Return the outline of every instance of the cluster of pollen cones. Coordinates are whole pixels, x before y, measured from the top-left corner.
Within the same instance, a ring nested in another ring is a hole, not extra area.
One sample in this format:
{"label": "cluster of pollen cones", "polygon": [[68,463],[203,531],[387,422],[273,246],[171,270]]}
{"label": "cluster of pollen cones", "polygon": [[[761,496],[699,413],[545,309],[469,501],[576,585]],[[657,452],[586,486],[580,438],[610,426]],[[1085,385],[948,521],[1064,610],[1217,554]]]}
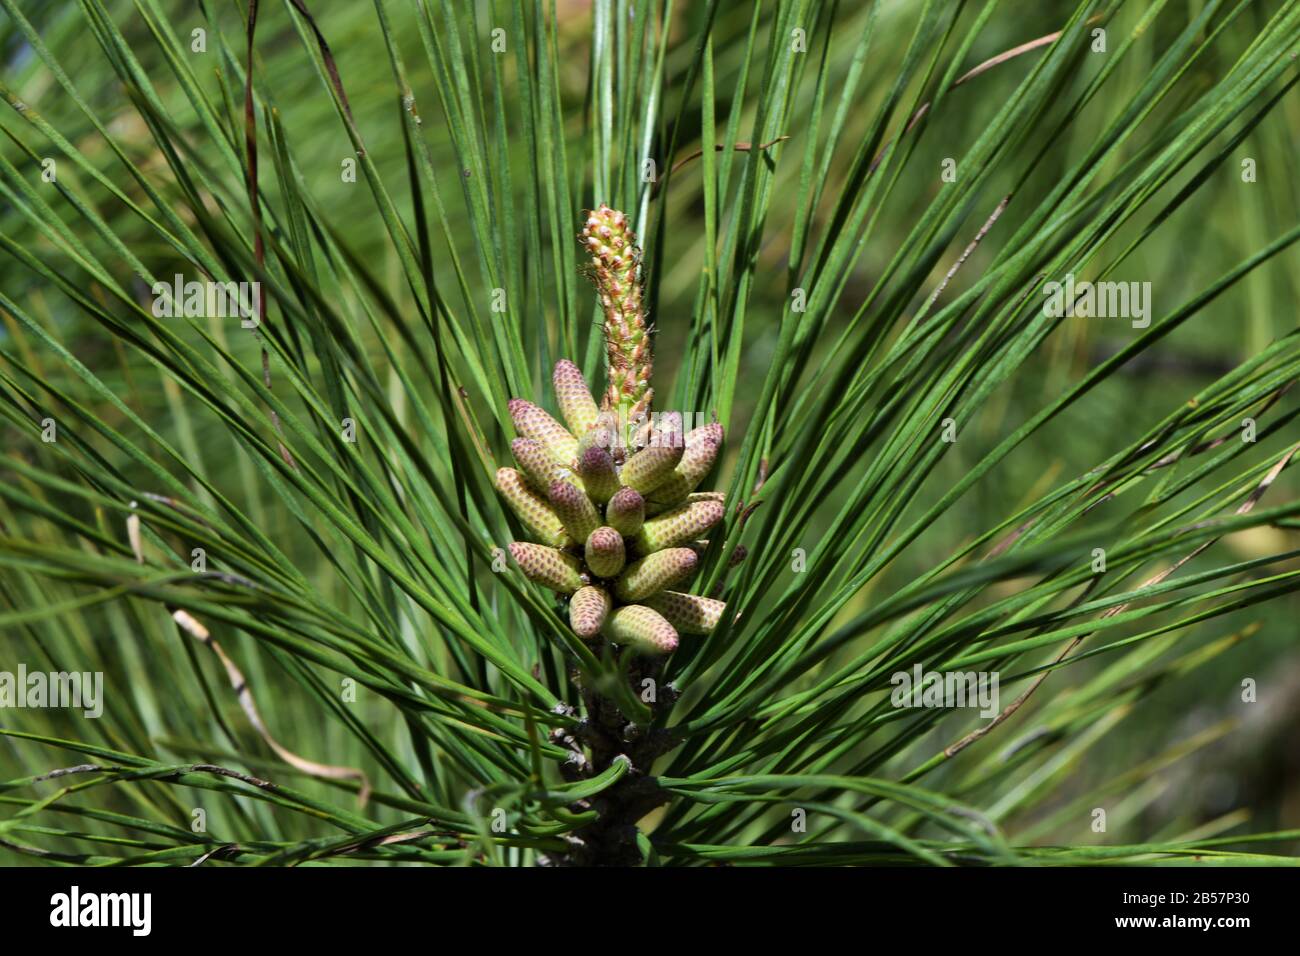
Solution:
{"label": "cluster of pollen cones", "polygon": [[706,542],[700,537],[724,517],[724,494],[694,491],[713,466],[723,439],[723,427],[715,422],[684,433],[682,416],[676,412],[650,416],[652,355],[639,271],[642,253],[625,214],[604,205],[588,212],[579,236],[604,315],[608,384],[599,407],[578,367],[564,359],[554,366],[553,385],[563,424],[535,404],[516,398],[508,406],[517,436],[511,448],[518,467],[498,469],[498,489],[534,540],[510,544],[512,557],[528,578],[567,597],[571,628],[583,640],[601,637],[645,654],[663,655],[676,649],[681,634],[708,634],[716,627],[725,609],[725,602],[678,591],[696,571]]}
{"label": "cluster of pollen cones", "polygon": [[675,590],[695,574],[705,542],[700,537],[724,517],[723,493],[694,491],[711,468],[724,438],[721,424],[712,423],[683,434],[680,414],[665,413],[635,429],[632,447],[624,447],[618,437],[625,425],[615,409],[599,409],[578,367],[564,359],[555,365],[553,383],[563,424],[540,407],[522,399],[510,400],[509,411],[517,436],[511,446],[518,468],[499,468],[496,485],[533,540],[509,545],[513,559],[528,579],[568,597],[570,625],[579,637],[590,640],[600,636],[643,653],[666,654],[676,649],[680,634],[708,634],[718,624],[725,607],[724,602]]}

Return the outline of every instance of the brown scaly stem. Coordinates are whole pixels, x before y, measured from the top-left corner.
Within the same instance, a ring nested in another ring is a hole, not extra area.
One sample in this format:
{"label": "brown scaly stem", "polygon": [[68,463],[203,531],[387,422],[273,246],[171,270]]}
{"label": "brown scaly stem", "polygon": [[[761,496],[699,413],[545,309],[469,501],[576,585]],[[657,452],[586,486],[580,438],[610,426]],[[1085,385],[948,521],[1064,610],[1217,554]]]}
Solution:
{"label": "brown scaly stem", "polygon": [[[599,819],[575,833],[569,840],[569,852],[551,857],[547,863],[560,866],[637,866],[643,862],[637,842],[637,822],[668,798],[647,772],[654,760],[672,747],[671,737],[662,730],[647,732],[627,719],[613,700],[585,686],[581,689],[586,716],[579,730],[571,735],[561,731],[552,735],[552,741],[571,747],[576,755],[566,766],[565,776],[573,780],[599,775],[620,759],[628,761],[630,767],[621,779],[597,796],[573,806],[574,811],[595,810]],[[628,677],[632,690],[638,690],[644,677],[656,678],[660,668],[658,661],[639,658],[631,662]],[[669,687],[659,697],[663,706],[670,706],[676,696]]]}

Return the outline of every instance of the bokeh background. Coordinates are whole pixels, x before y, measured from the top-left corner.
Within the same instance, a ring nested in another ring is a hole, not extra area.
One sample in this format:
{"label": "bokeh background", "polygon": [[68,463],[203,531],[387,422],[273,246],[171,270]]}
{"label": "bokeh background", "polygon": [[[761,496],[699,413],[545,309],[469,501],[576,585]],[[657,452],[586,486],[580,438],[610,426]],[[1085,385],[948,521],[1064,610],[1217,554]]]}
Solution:
{"label": "bokeh background", "polygon": [[[1129,715],[1099,724],[1093,739],[1014,784],[1038,795],[1000,824],[1024,843],[1142,842],[1182,835],[1300,827],[1300,601],[1289,595],[1178,632],[1177,653],[1230,637],[1233,645],[1205,666],[1153,689]],[[845,621],[1063,479],[1080,475],[1235,365],[1296,327],[1300,253],[1292,248],[1252,274],[1034,436],[842,611]],[[77,649],[107,672],[112,693],[130,698],[129,710],[93,728],[60,712],[0,712],[9,728],[153,747],[178,757],[238,758],[254,772],[277,764],[246,726],[214,671],[203,687],[191,666],[196,652],[129,599],[0,631],[0,670],[15,660],[42,661],[50,648]],[[1291,89],[1218,172],[1128,257],[1116,279],[1151,282],[1154,316],[1161,316],[1298,221],[1300,183],[1295,174],[1300,96]],[[254,466],[218,422],[191,407],[154,370],[33,274],[0,255],[0,284],[148,423],[204,459],[209,474],[344,609],[352,597],[288,513],[258,491]],[[680,162],[663,203],[632,210],[648,243],[659,390],[672,392],[689,349],[704,240],[699,84],[681,101],[709,4],[675,3],[663,59],[660,120],[644,131],[660,171]],[[367,189],[340,178],[340,164],[353,154],[302,28],[279,3],[265,3],[258,31],[259,68],[309,193],[402,309],[413,309],[397,258]],[[998,65],[954,90],[926,123],[849,278],[832,331],[847,324],[941,184],[940,164],[972,143],[1031,68],[1036,52]],[[1085,112],[1055,137],[1051,111],[1042,117],[1042,160],[1024,180],[1012,168],[996,171],[985,195],[1014,194],[1005,213],[953,280],[949,296],[970,286],[1025,215],[1069,168],[1202,4],[1178,2],[1154,19]],[[814,88],[806,81],[770,156],[775,179],[750,306],[729,431],[743,435],[775,348],[780,317],[790,298],[788,263]],[[1127,324],[1077,320],[1065,324],[974,419],[912,507],[917,515],[1028,415],[1131,339]],[[371,2],[312,3],[376,167],[402,210],[412,203],[398,96]],[[558,0],[555,63],[570,150],[573,235],[582,209],[638,177],[643,145],[618,138],[606,165],[581,155],[590,125],[601,121],[592,90],[593,7],[582,0]],[[165,166],[142,118],[73,4],[23,1],[22,10],[138,168],[166,180]],[[10,106],[27,103],[105,171],[116,165],[108,145],[61,89],[14,22],[0,10],[0,59],[7,98],[0,152],[34,176],[30,155],[47,149]],[[810,57],[826,57],[831,104],[853,66],[853,49],[872,16],[879,34],[846,117],[843,143],[861,142],[902,61],[921,3],[841,3],[834,34],[810,40]],[[748,141],[756,122],[754,99],[739,96],[765,61],[772,4],[721,3],[713,20],[716,124]],[[277,736],[293,749],[337,763],[363,760],[346,730],[318,718],[297,681],[243,638],[229,639]],[[180,37],[205,22],[193,2],[103,3],[131,44],[131,53],[200,163],[215,149],[152,36],[152,18]],[[459,254],[471,264],[474,240],[458,179],[478,175],[459,166],[409,4],[385,3],[418,100]],[[1283,3],[1249,3],[1228,24],[1148,122],[1158,123],[1221,77]],[[1075,9],[1070,3],[1015,0],[999,4],[963,61],[969,67],[1058,29]],[[549,357],[563,353],[550,261],[520,263],[531,291],[525,341],[539,383]],[[520,129],[510,129],[515,192],[494,195],[493,218],[523,223],[534,169]],[[1262,528],[1231,536],[1218,547],[1225,563],[1300,548],[1296,529]],[[148,266],[171,275],[176,256],[108,198],[100,209]],[[211,19],[208,57],[241,56],[242,10],[215,0],[200,5]],[[0,781],[41,773],[61,759],[8,738],[0,741]],[[27,574],[0,572],[0,612],[79,592],[43,591]],[[0,230],[40,256],[50,249],[7,192],[0,196]],[[978,209],[927,281],[933,289],[992,208]],[[18,359],[51,382],[73,381],[68,365],[24,348]],[[399,718],[379,703],[361,704],[362,718],[377,734],[400,736]],[[1110,665],[1100,656],[1052,677],[1062,694]],[[854,173],[850,153],[831,155],[822,187],[832,197]],[[1143,3],[1120,3],[1109,30],[1112,44],[1148,12]],[[235,117],[242,91],[201,70],[209,94]],[[0,524],[36,537],[55,533],[5,504]],[[214,746],[205,698],[230,720],[233,743]],[[1009,747],[1035,731],[1032,704],[995,746]],[[484,4],[478,14],[485,45],[497,16],[512,16],[515,4]],[[1294,499],[1299,486],[1292,468],[1269,490],[1270,503]],[[519,64],[509,55],[494,65],[506,90],[516,88]],[[1108,806],[1110,833],[1090,833],[1086,808]],[[26,439],[5,423],[0,440],[14,454],[28,454]],[[1147,224],[1137,220],[1115,235],[1110,252],[1123,250]],[[944,745],[963,725],[944,722],[932,734],[927,750]],[[255,367],[257,347],[231,337],[231,351]],[[15,348],[13,318],[0,309],[0,341]],[[113,427],[124,426],[121,413],[106,402],[97,412]],[[829,334],[819,346],[807,387],[835,341]],[[1257,681],[1259,703],[1242,703],[1242,679]],[[262,183],[272,204],[282,189],[267,167]],[[1241,160],[1254,160],[1256,181],[1240,181]],[[103,240],[74,222],[78,236],[96,249]],[[474,91],[490,116],[495,88]],[[473,298],[485,291],[473,268],[466,275]],[[737,216],[736,196],[722,197],[722,216]],[[372,359],[383,363],[382,344],[371,335]],[[595,315],[585,286],[572,293]],[[832,227],[820,212],[814,230]],[[1272,851],[1295,853],[1297,841]]]}

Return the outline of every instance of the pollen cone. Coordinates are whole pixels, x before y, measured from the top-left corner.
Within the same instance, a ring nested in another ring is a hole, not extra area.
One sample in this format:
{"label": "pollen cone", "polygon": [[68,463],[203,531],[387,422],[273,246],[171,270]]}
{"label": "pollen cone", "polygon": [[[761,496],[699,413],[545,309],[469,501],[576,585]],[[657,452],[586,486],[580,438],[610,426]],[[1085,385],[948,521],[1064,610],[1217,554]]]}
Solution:
{"label": "pollen cone", "polygon": [[638,601],[687,579],[698,567],[698,558],[693,550],[686,548],[673,548],[648,555],[628,565],[615,583],[615,594],[621,601]]}
{"label": "pollen cone", "polygon": [[496,484],[499,491],[531,535],[543,543],[557,547],[565,547],[573,544],[574,540],[568,535],[558,515],[540,495],[532,489],[521,472],[511,468],[499,468],[496,475]]}
{"label": "pollen cone", "polygon": [[585,541],[588,535],[601,524],[600,516],[594,505],[584,492],[574,484],[568,481],[553,481],[549,489],[550,503],[569,535],[576,541]]}
{"label": "pollen cone", "polygon": [[589,431],[596,422],[599,410],[580,369],[571,361],[563,359],[555,364],[552,380],[556,398],[561,414],[571,433],[579,438]]}
{"label": "pollen cone", "polygon": [[726,508],[719,502],[707,501],[688,502],[658,516],[646,520],[634,540],[638,551],[643,555],[680,545],[697,538],[722,519]]}
{"label": "pollen cone", "polygon": [[512,542],[509,546],[510,553],[525,576],[537,584],[561,593],[572,593],[584,585],[579,572],[581,567],[577,559],[558,549],[528,542]]}
{"label": "pollen cone", "polygon": [[657,611],[642,605],[627,605],[616,609],[608,616],[603,630],[611,641],[629,646],[644,653],[657,655],[671,653],[678,645],[678,634],[671,624]]}
{"label": "pollen cone", "polygon": [[580,451],[577,461],[577,472],[589,497],[598,504],[605,504],[621,487],[613,459],[606,449],[593,445]]}
{"label": "pollen cone", "polygon": [[674,468],[670,476],[657,485],[649,496],[649,504],[652,509],[664,510],[685,500],[704,478],[713,466],[721,446],[722,426],[715,423],[692,430],[686,437],[686,446],[681,458]]}
{"label": "pollen cone", "polygon": [[565,477],[565,469],[555,460],[541,443],[528,438],[516,438],[510,443],[513,456],[534,490],[543,491],[549,488],[551,482]]}
{"label": "pollen cone", "polygon": [[726,606],[722,601],[675,591],[667,590],[646,599],[646,605],[656,610],[681,633],[703,635],[711,633],[720,621]]}
{"label": "pollen cone", "polygon": [[508,409],[516,431],[520,437],[532,439],[543,445],[559,464],[569,468],[576,456],[578,441],[568,430],[544,410],[530,402],[518,398],[508,401]]}
{"label": "pollen cone", "polygon": [[624,464],[620,473],[620,479],[623,485],[634,489],[643,495],[653,491],[666,482],[673,474],[674,468],[682,459],[684,451],[682,447],[651,445],[633,454]]}
{"label": "pollen cone", "polygon": [[602,526],[592,531],[586,540],[584,551],[586,563],[593,575],[602,578],[613,578],[623,569],[625,561],[625,544],[622,536],[612,527]]}
{"label": "pollen cone", "polygon": [[598,636],[611,607],[611,600],[607,592],[601,588],[588,585],[580,588],[572,595],[569,605],[569,618],[572,629],[580,638],[589,639]]}
{"label": "pollen cone", "polygon": [[606,519],[608,524],[627,537],[635,536],[642,526],[645,514],[645,502],[641,495],[631,488],[624,488],[616,493],[610,500],[606,509]]}

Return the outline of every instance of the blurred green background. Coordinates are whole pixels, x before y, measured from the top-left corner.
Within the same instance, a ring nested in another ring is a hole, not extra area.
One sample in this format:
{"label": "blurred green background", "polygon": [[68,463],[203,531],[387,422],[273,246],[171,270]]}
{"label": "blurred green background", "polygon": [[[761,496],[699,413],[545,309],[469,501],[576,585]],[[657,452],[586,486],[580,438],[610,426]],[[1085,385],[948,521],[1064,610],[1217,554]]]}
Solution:
{"label": "blurred green background", "polygon": [[[1085,817],[1054,812],[1088,802],[1131,768],[1139,775],[1104,798],[1112,822],[1105,840],[1139,842],[1190,833],[1300,828],[1300,650],[1296,643],[1300,599],[1289,596],[1187,629],[1179,638],[1179,653],[1227,635],[1250,635],[1207,665],[1156,690],[1076,759],[1067,755],[1021,782],[1042,796],[1001,826],[1029,842],[1094,842]],[[1063,480],[1082,474],[1228,370],[1295,326],[1300,254],[1293,248],[1251,275],[1024,444],[840,613],[844,621]],[[1300,180],[1294,175],[1300,98],[1293,89],[1207,185],[1188,198],[1111,278],[1151,282],[1154,316],[1162,315],[1300,220]],[[179,757],[218,756],[203,694],[218,699],[252,771],[274,760],[244,724],[214,669],[209,687],[199,686],[186,659],[198,654],[134,602],[122,601],[0,634],[0,663],[42,660],[51,639],[103,663],[111,695],[130,695],[133,714],[113,734],[146,738]],[[179,445],[201,451],[211,478],[343,609],[353,599],[287,511],[247,491],[256,480],[251,463],[218,421],[185,405],[151,368],[34,275],[0,258],[0,287],[37,317],[140,416]],[[708,5],[677,3],[663,62],[663,98],[648,152],[661,172],[679,162],[662,205],[632,211],[647,242],[659,392],[672,394],[690,339],[704,240],[699,85],[681,102]],[[405,311],[414,309],[392,246],[365,185],[341,180],[342,163],[354,155],[300,31],[281,4],[264,4],[257,42],[263,92],[273,100],[305,184],[340,235]],[[1032,51],[993,68],[953,91],[926,123],[856,265],[807,377],[817,389],[816,369],[941,185],[941,162],[963,153],[1032,66]],[[1024,182],[1011,169],[994,171],[986,197],[924,284],[935,289],[1000,195],[1014,193],[1006,211],[945,291],[944,302],[970,286],[1036,203],[1068,169],[1201,4],[1178,2],[1141,35],[1109,83],[1059,137],[1050,112],[1042,118],[1042,162]],[[1128,323],[1077,319],[1063,325],[964,430],[904,519],[918,515],[1010,431],[1087,370],[1131,341]],[[729,435],[744,434],[790,298],[789,252],[814,88],[805,81],[780,143],[767,150],[776,180],[748,315]],[[397,92],[372,3],[330,1],[311,5],[331,48],[369,154],[402,211],[412,204]],[[572,209],[551,211],[578,226],[580,209],[627,194],[644,158],[640,143],[623,143],[610,159],[614,182],[583,154],[596,113],[591,81],[593,10],[581,0],[559,0],[556,63],[570,156]],[[122,84],[86,32],[75,3],[19,4],[101,117],[136,167],[165,176],[162,159]],[[281,742],[333,764],[362,759],[348,731],[315,715],[291,677],[238,638],[228,648],[261,691],[259,703]],[[407,4],[388,2],[462,257],[472,263],[474,242],[458,180],[479,174],[459,166]],[[0,11],[0,55],[5,86],[106,170],[114,164],[107,146]],[[717,125],[748,140],[756,120],[753,98],[738,103],[750,30],[757,24],[754,72],[764,57],[773,4],[723,3],[713,25]],[[847,119],[843,143],[861,142],[900,65],[920,5],[901,1],[878,4],[877,37]],[[105,4],[197,161],[219,165],[198,119],[133,4]],[[1075,8],[1071,3],[1019,1],[1001,4],[963,60],[968,67],[1056,30]],[[1180,80],[1180,88],[1147,121],[1157,124],[1224,74],[1280,4],[1251,3]],[[538,384],[565,346],[556,313],[557,275],[546,259],[519,263],[531,294],[523,339]],[[874,5],[842,2],[832,37],[812,36],[808,56],[828,60],[828,90],[837,95]],[[511,128],[512,194],[494,194],[496,221],[524,223],[529,181],[540,177],[518,128]],[[110,199],[99,208],[147,266],[166,276],[179,269],[175,255]],[[1263,528],[1232,536],[1221,545],[1225,563],[1300,547],[1297,531]],[[242,56],[242,10],[233,3],[209,2],[208,57]],[[40,773],[63,760],[11,739],[0,740],[0,780]],[[0,713],[5,726],[73,738],[87,735],[86,723],[57,711]],[[12,164],[34,173],[21,141],[42,156],[40,137],[8,114],[0,149]],[[0,229],[40,255],[48,246],[5,197],[0,197]],[[194,3],[161,3],[167,28],[182,37],[204,23]],[[378,735],[400,736],[400,720],[373,697],[358,715]],[[468,269],[469,302],[446,280],[444,292],[465,312],[482,311],[487,291],[476,270]],[[1098,656],[1051,678],[1059,695],[1110,665]],[[0,585],[0,611],[44,599],[15,576]],[[73,382],[67,365],[35,352],[22,357],[31,370],[53,382]],[[833,197],[853,174],[850,154],[831,155],[823,190]],[[223,87],[214,71],[201,71],[209,95],[236,116],[242,90]],[[1118,4],[1111,43],[1140,21],[1143,3]],[[484,44],[512,3],[477,7]],[[994,746],[1007,747],[1034,731],[1031,706]],[[1146,226],[1143,220],[1122,228],[1099,262],[1124,249]],[[1271,502],[1293,499],[1300,486],[1291,468],[1269,492]],[[509,55],[492,64],[507,92],[516,88],[518,63]],[[924,752],[949,743],[965,724],[944,721],[932,733]],[[255,368],[257,346],[231,336],[230,351]],[[47,532],[7,508],[0,521],[38,535]],[[268,164],[261,180],[271,206],[283,193]],[[1242,704],[1241,681],[1258,682],[1259,703]],[[1255,162],[1257,181],[1244,184],[1236,172],[1247,158]],[[587,287],[579,281],[574,292],[583,310],[596,314]],[[384,366],[382,344],[366,329],[373,361]],[[722,196],[722,216],[736,216],[738,196]],[[16,449],[21,437],[6,423],[0,441]],[[123,417],[107,404],[97,412],[117,428]],[[488,113],[497,89],[475,91]],[[87,244],[102,249],[101,239],[72,224]],[[592,342],[583,340],[575,359],[591,361]],[[811,547],[824,529],[814,522],[805,532]],[[507,436],[493,432],[494,452],[501,456]]]}

